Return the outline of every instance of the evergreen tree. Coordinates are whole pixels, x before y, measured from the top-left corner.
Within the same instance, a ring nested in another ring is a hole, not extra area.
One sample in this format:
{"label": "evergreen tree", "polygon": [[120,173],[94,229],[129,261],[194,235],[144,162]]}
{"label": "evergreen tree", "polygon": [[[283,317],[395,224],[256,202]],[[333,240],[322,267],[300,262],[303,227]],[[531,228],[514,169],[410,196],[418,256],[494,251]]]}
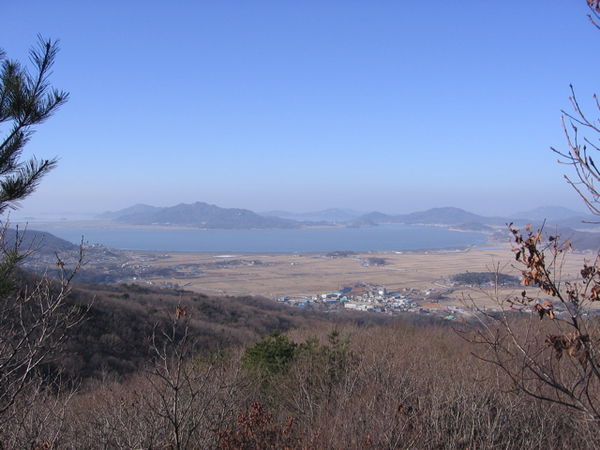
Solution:
{"label": "evergreen tree", "polygon": [[32,135],[34,126],[43,122],[55,112],[68,98],[68,93],[51,88],[48,81],[55,58],[58,51],[57,41],[47,40],[38,37],[38,45],[30,50],[30,60],[35,70],[31,72],[17,61],[6,59],[4,52],[0,48],[0,126],[7,127],[4,131],[5,135],[0,137],[0,214],[8,207],[14,207],[23,199],[34,191],[42,177],[55,167],[56,159],[35,159],[21,160],[22,151]]}
{"label": "evergreen tree", "polygon": [[[35,395],[39,395],[43,386],[50,385],[51,381],[43,366],[61,347],[68,335],[68,331],[82,319],[82,311],[75,306],[66,305],[66,300],[70,292],[69,283],[74,273],[54,282],[44,278],[29,278],[15,271],[18,264],[28,253],[21,253],[18,232],[13,242],[8,242],[6,224],[0,231],[0,448],[4,437],[10,434],[9,418],[19,411],[28,414],[32,411],[25,409]],[[4,52],[0,51],[0,133],[0,171],[0,215],[8,208],[15,208],[19,202],[34,191],[42,177],[56,165],[56,159],[22,159],[22,153],[33,132],[33,127],[45,121],[67,100],[68,94],[50,87],[48,81],[58,49],[57,42],[38,38],[38,45],[30,50],[30,59],[34,69],[32,73],[18,62],[6,59]],[[81,255],[76,271],[81,263]]]}

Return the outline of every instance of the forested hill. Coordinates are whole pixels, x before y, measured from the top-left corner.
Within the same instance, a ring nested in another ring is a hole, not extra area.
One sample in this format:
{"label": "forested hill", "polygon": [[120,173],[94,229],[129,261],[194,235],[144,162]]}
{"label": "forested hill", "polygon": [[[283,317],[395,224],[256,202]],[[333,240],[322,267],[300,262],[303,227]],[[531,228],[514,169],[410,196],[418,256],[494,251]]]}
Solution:
{"label": "forested hill", "polygon": [[[333,315],[322,314],[316,311],[306,311],[280,304],[264,298],[247,296],[216,296],[186,291],[128,284],[111,285],[75,283],[67,301],[69,306],[85,312],[85,320],[69,331],[70,335],[66,350],[50,365],[50,369],[60,371],[69,378],[99,378],[107,374],[118,377],[130,375],[141,369],[152,358],[151,340],[154,335],[159,340],[163,332],[172,326],[178,309],[183,312],[182,317],[194,338],[195,350],[204,354],[242,345],[258,340],[261,336],[297,328],[309,328],[342,324],[381,324],[391,322],[392,318],[380,315],[366,315],[355,312],[343,312]],[[17,273],[18,284],[22,287],[39,283],[41,279],[38,275],[23,271]],[[51,290],[60,288],[58,282],[50,281]]]}
{"label": "forested hill", "polygon": [[41,254],[52,254],[64,252],[70,252],[78,250],[78,246],[72,243],[62,239],[48,232],[25,229],[18,230],[14,229],[8,229],[4,231],[4,248],[13,248],[17,242],[18,249],[22,252],[31,251]]}
{"label": "forested hill", "polygon": [[98,218],[110,219],[122,223],[133,225],[163,225],[186,226],[214,229],[258,229],[281,228],[298,228],[302,226],[302,222],[275,217],[265,217],[247,209],[229,208],[223,208],[203,202],[189,204],[182,203],[171,207],[154,207],[146,205],[139,205],[115,212],[104,213]]}

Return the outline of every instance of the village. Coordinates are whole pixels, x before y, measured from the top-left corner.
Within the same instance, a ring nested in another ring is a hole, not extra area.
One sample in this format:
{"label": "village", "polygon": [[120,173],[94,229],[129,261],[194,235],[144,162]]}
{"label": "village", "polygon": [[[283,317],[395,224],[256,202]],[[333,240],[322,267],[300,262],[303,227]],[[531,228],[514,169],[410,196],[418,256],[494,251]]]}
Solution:
{"label": "village", "polygon": [[359,282],[352,286],[343,287],[337,291],[317,294],[309,296],[283,296],[276,298],[278,302],[301,308],[309,308],[323,310],[347,310],[386,314],[390,315],[409,312],[409,313],[432,314],[450,320],[454,320],[460,315],[471,315],[467,308],[448,305],[444,306],[441,302],[445,299],[448,289],[429,289],[423,290],[411,288],[404,288],[400,290],[389,290],[382,286],[364,282]]}
{"label": "village", "polygon": [[[437,284],[439,288],[422,289],[410,288],[403,288],[399,290],[389,290],[382,286],[364,282],[357,283],[353,286],[344,287],[334,292],[323,293],[309,296],[283,296],[276,298],[278,302],[287,304],[293,307],[329,311],[342,311],[346,310],[393,315],[405,313],[414,313],[424,315],[429,315],[448,320],[467,319],[473,318],[477,312],[484,312],[490,314],[505,312],[535,314],[541,317],[545,314],[558,317],[569,314],[564,305],[549,298],[540,298],[528,305],[511,304],[497,305],[493,307],[471,304],[466,301],[458,307],[449,297],[456,287],[464,286],[463,281],[483,278],[484,273],[460,274],[460,275],[440,280]],[[516,279],[504,275],[499,285],[512,285]],[[493,289],[493,281],[488,281],[483,285],[479,283],[467,286],[471,288],[481,287]],[[597,308],[590,308],[584,315],[599,313]]]}

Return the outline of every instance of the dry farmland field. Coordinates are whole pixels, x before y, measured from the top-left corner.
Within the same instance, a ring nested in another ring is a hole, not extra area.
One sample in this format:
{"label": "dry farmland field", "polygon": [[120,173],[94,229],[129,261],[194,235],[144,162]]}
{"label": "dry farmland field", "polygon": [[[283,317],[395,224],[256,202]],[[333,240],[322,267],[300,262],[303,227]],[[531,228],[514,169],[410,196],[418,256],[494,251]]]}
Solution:
{"label": "dry farmland field", "polygon": [[[177,277],[150,277],[143,279],[154,284],[169,283],[192,291],[233,295],[248,294],[274,298],[285,295],[294,296],[312,295],[334,291],[344,286],[350,286],[363,282],[379,285],[391,290],[412,289],[427,290],[432,289],[443,290],[449,287],[446,279],[452,275],[464,272],[478,272],[499,270],[503,273],[519,276],[519,269],[514,263],[514,257],[509,245],[496,245],[492,247],[473,248],[459,251],[384,252],[356,253],[339,256],[320,254],[240,254],[168,253],[128,252],[131,265],[143,258],[145,264],[155,269],[166,268],[177,268]],[[494,306],[494,301],[488,298],[489,292],[466,286],[455,286],[444,303],[445,308],[449,303],[462,304],[465,298],[473,298],[480,306]],[[576,277],[584,261],[593,260],[593,253],[568,253],[562,265],[562,279],[567,280]],[[500,297],[520,292],[519,287],[500,290]],[[436,304],[429,305],[421,304],[432,308],[441,307]]]}

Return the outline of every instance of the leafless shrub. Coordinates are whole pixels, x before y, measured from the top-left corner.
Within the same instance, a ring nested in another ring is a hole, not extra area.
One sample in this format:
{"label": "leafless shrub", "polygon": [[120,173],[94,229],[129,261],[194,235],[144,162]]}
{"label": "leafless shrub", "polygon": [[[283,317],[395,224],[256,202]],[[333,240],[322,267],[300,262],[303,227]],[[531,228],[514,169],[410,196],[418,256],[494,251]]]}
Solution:
{"label": "leafless shrub", "polygon": [[73,441],[84,446],[98,444],[106,448],[215,448],[218,438],[218,431],[234,420],[235,413],[242,405],[243,393],[239,392],[241,382],[239,372],[239,357],[216,355],[203,357],[198,355],[187,322],[187,313],[181,306],[176,312],[169,329],[156,329],[150,341],[155,356],[148,368],[125,383],[101,383],[79,398],[77,409],[80,420],[76,420],[72,432]]}
{"label": "leafless shrub", "polygon": [[[402,325],[344,329],[343,333],[351,336],[349,348],[357,357],[357,364],[347,365],[343,376],[330,386],[317,360],[311,362],[297,360],[284,379],[279,381],[279,402],[272,402],[269,411],[273,424],[284,425],[289,418],[294,419],[293,436],[300,439],[292,448],[542,448],[592,448],[599,443],[585,423],[566,413],[562,405],[550,410],[530,397],[514,395],[510,381],[495,367],[470,356],[475,347],[446,326],[413,327]],[[326,330],[311,330],[292,334],[297,341],[310,340],[313,332],[318,333],[320,342],[325,343]]]}
{"label": "leafless shrub", "polygon": [[[534,232],[529,228],[523,233],[515,228],[511,228],[515,243],[515,258],[521,267],[523,290],[520,295],[503,300],[505,305],[532,311],[528,319],[515,320],[506,312],[497,315],[485,313],[481,328],[474,342],[482,344],[485,351],[477,355],[484,360],[495,364],[510,380],[514,388],[535,398],[564,406],[583,414],[587,418],[596,422],[600,421],[600,369],[597,357],[599,338],[597,318],[589,315],[590,306],[597,300],[600,289],[600,273],[596,261],[583,267],[579,279],[563,281],[561,273],[563,259],[570,246],[561,242],[557,236],[550,236],[545,240],[541,231]],[[530,293],[526,287],[538,288],[546,299]]]}
{"label": "leafless shrub", "polygon": [[[72,306],[67,303],[71,279],[81,265],[82,253],[76,266],[70,272],[58,258],[63,278],[57,282],[46,277],[27,279],[18,273],[18,264],[28,253],[20,249],[19,238],[10,246],[4,241],[5,229],[0,236],[0,249],[3,253],[0,263],[0,443],[8,442],[17,436],[40,435],[42,425],[51,422],[52,413],[46,414],[37,408],[55,402],[55,408],[58,412],[61,400],[70,398],[71,394],[61,394],[67,388],[60,381],[59,373],[50,369],[49,365],[63,346],[71,330],[81,322],[87,309],[83,306]],[[51,441],[57,439],[55,433],[45,439]],[[59,392],[52,401],[52,389]]]}
{"label": "leafless shrub", "polygon": [[273,415],[266,410],[262,404],[255,402],[247,413],[243,413],[238,416],[235,427],[223,429],[219,434],[219,448],[224,450],[245,449],[284,449],[299,448],[301,441],[296,432],[294,419],[290,417],[282,425],[274,420]]}
{"label": "leafless shrub", "polygon": [[18,396],[13,403],[5,413],[6,419],[3,425],[2,448],[55,448],[65,439],[66,417],[70,407],[70,403],[77,390],[56,378],[53,383],[39,379],[28,384],[27,391]]}

